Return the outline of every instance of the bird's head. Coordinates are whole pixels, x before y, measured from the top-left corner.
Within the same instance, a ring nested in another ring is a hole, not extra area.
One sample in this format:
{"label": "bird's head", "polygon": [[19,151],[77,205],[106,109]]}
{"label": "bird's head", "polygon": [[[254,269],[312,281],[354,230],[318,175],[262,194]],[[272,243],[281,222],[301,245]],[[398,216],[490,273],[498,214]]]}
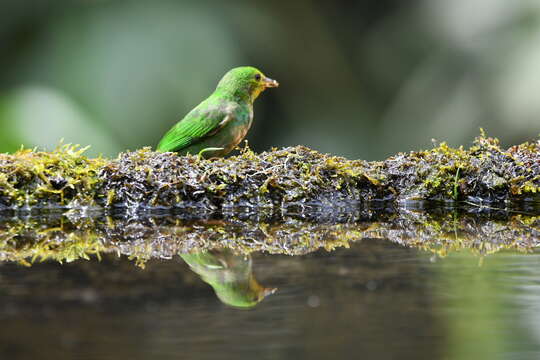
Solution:
{"label": "bird's head", "polygon": [[267,77],[259,70],[253,67],[245,66],[234,68],[225,74],[218,84],[217,90],[241,99],[249,100],[252,102],[258,97],[261,92],[270,87],[276,87],[279,85],[277,81]]}

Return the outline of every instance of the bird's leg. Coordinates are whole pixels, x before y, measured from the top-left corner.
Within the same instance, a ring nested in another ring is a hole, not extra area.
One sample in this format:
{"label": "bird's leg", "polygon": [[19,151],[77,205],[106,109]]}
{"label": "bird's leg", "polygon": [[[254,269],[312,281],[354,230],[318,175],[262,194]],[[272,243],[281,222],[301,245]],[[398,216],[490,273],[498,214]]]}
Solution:
{"label": "bird's leg", "polygon": [[201,158],[205,152],[212,151],[220,151],[225,149],[221,147],[210,147],[208,148],[202,149],[198,154],[199,158]]}

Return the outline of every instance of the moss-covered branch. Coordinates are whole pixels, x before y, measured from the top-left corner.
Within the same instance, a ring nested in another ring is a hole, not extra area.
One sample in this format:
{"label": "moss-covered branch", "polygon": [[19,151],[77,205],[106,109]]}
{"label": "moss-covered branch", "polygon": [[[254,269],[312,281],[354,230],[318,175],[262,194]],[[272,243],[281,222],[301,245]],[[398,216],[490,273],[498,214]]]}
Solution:
{"label": "moss-covered branch", "polygon": [[146,148],[138,151],[122,153],[114,160],[88,159],[76,148],[66,145],[51,153],[23,150],[12,155],[0,154],[0,208],[49,207],[83,208],[87,207],[122,208],[133,211],[155,208],[198,213],[224,212],[241,207],[259,211],[279,212],[285,209],[300,209],[309,206],[332,209],[377,203],[382,201],[396,205],[411,200],[431,200],[447,202],[491,203],[528,202],[540,202],[540,142],[526,143],[503,150],[495,138],[477,137],[471,149],[454,149],[443,143],[431,150],[399,154],[381,162],[369,162],[325,155],[301,146],[255,154],[246,148],[237,156],[221,159],[206,160],[191,156],[184,157],[171,153],[158,153]]}

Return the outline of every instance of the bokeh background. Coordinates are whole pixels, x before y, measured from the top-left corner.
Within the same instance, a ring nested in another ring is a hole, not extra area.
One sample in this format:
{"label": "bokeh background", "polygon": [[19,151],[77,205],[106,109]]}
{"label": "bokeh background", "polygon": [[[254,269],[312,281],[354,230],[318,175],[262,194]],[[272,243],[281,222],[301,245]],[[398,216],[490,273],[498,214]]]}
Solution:
{"label": "bokeh background", "polygon": [[219,78],[231,67],[252,64],[280,82],[280,88],[266,91],[256,103],[254,125],[248,136],[251,147],[258,151],[276,147],[303,144],[321,151],[354,158],[382,159],[396,152],[431,147],[431,139],[467,146],[482,127],[491,135],[499,137],[504,145],[537,139],[540,129],[540,0],[471,0],[257,1],[148,1],[62,0],[19,1],[3,0],[0,15],[0,151],[14,151],[21,145],[51,149],[63,138],[65,142],[91,145],[90,155],[114,156],[121,151],[156,144],[164,132],[193,107],[212,92]]}

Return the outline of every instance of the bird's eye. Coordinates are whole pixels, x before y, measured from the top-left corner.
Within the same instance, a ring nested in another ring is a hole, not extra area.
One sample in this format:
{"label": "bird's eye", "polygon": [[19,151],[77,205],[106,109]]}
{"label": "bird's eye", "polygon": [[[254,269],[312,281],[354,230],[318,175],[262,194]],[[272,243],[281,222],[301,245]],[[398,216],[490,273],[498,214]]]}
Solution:
{"label": "bird's eye", "polygon": [[261,75],[260,74],[256,74],[255,77],[256,80],[259,81],[261,80]]}

